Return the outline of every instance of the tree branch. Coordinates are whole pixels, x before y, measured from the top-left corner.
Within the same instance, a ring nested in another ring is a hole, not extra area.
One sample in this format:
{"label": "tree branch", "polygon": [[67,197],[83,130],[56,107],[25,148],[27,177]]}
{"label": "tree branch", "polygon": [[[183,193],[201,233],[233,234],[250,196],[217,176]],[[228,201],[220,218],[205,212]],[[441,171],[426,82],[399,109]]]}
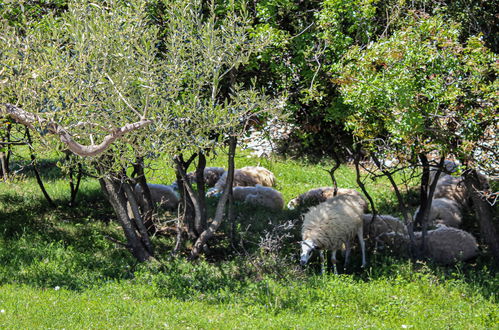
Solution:
{"label": "tree branch", "polygon": [[66,129],[55,122],[46,120],[35,114],[26,111],[14,105],[7,103],[4,104],[5,110],[0,110],[0,114],[4,113],[11,116],[17,122],[30,128],[36,123],[44,125],[50,133],[58,135],[61,141],[66,144],[69,150],[78,155],[83,156],[95,156],[105,151],[114,141],[131,131],[145,127],[153,121],[143,118],[138,122],[126,124],[125,126],[111,130],[110,134],[106,135],[101,143],[97,145],[86,146],[78,143],[73,139],[71,135]]}

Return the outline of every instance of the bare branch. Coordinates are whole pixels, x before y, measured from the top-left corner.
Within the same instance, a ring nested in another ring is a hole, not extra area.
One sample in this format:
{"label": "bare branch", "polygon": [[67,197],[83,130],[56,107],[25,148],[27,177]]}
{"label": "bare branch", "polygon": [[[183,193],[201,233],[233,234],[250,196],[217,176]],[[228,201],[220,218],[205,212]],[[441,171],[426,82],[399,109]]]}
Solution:
{"label": "bare branch", "polygon": [[55,122],[44,119],[35,114],[26,111],[12,104],[4,103],[4,111],[0,110],[0,114],[4,113],[11,116],[17,122],[33,129],[33,124],[37,123],[37,122],[43,126],[51,133],[59,136],[60,140],[67,145],[68,149],[74,153],[81,156],[95,156],[103,152],[117,139],[129,132],[135,130],[142,128],[148,125],[152,122],[151,120],[143,119],[137,122],[128,124],[122,127],[110,130],[110,134],[106,135],[101,143],[97,145],[85,146],[75,141],[67,130]]}

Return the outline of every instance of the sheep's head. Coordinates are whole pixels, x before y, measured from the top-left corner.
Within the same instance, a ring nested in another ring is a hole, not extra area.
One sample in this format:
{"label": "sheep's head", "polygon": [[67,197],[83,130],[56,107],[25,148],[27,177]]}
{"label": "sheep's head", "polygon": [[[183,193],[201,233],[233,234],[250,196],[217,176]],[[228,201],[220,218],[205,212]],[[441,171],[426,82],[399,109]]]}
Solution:
{"label": "sheep's head", "polygon": [[295,199],[290,200],[287,205],[287,208],[291,210],[294,210],[298,205],[298,198],[293,198]]}
{"label": "sheep's head", "polygon": [[313,241],[309,239],[308,239],[301,242],[301,249],[300,264],[303,266],[307,263],[313,251],[317,248]]}

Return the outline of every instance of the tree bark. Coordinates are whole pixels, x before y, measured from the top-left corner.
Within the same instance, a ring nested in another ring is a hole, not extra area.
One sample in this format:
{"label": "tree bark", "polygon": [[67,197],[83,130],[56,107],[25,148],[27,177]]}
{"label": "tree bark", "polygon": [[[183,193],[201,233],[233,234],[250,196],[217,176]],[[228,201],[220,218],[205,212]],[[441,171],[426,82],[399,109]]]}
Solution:
{"label": "tree bark", "polygon": [[104,185],[105,191],[121,225],[124,231],[125,236],[127,240],[127,246],[136,259],[140,262],[148,261],[154,259],[152,253],[150,253],[144,244],[141,238],[136,232],[134,223],[131,220],[127,211],[127,199],[121,185],[121,181],[106,175],[101,181]]}
{"label": "tree bark", "polygon": [[125,182],[121,185],[124,189],[125,195],[127,199],[133,214],[133,218],[140,234],[141,241],[151,255],[153,255],[153,247],[149,237],[147,229],[143,222],[142,217],[140,213],[138,204],[136,200],[135,195],[132,188],[131,188],[129,183]]}
{"label": "tree bark", "polygon": [[420,186],[420,206],[419,211],[414,220],[415,223],[420,225],[422,230],[421,241],[419,249],[422,253],[422,255],[427,255],[426,244],[425,242],[427,234],[428,224],[428,219],[432,204],[434,192],[445,161],[445,156],[441,157],[438,168],[432,181],[430,183],[430,166],[426,154],[419,154],[419,156],[423,170]]}
{"label": "tree bark", "polygon": [[224,191],[217,205],[214,219],[208,227],[200,236],[197,240],[191,252],[191,258],[193,259],[198,257],[202,250],[205,245],[208,241],[214,234],[219,227],[223,220],[225,211],[225,207],[232,189],[235,166],[234,163],[235,154],[237,143],[237,138],[234,136],[229,137],[228,171],[226,186],[225,185]]}
{"label": "tree bark", "polygon": [[199,233],[196,230],[195,225],[197,216],[199,216],[199,205],[194,192],[187,176],[187,171],[191,163],[198,156],[195,154],[190,157],[188,161],[184,161],[182,155],[174,156],[174,161],[177,166],[177,182],[179,182],[179,189],[181,193],[182,204],[183,206],[182,222],[191,238],[195,240],[199,237]]}
{"label": "tree bark", "polygon": [[496,264],[499,265],[499,232],[497,219],[494,221],[492,206],[485,200],[481,196],[479,192],[484,190],[479,179],[476,170],[469,170],[464,173],[464,180],[466,188],[469,192],[471,197],[475,213],[479,226],[482,239],[488,246]]}
{"label": "tree bark", "polygon": [[4,113],[9,115],[17,122],[29,128],[33,128],[33,124],[38,123],[48,130],[52,134],[59,136],[60,141],[62,142],[74,153],[81,156],[95,156],[100,154],[106,150],[114,141],[129,132],[135,130],[140,129],[150,124],[153,121],[142,118],[137,122],[124,125],[123,127],[111,129],[109,134],[105,136],[100,144],[87,146],[77,143],[66,129],[55,122],[47,120],[35,114],[26,111],[14,105],[7,103],[0,104],[4,106],[4,110],[0,109],[0,113]]}
{"label": "tree bark", "polygon": [[[144,172],[144,165],[143,158],[139,157],[134,165],[134,172],[136,176],[136,180],[141,188],[143,195],[144,201],[141,205],[142,209],[142,218],[145,226],[149,235],[153,235],[156,231],[156,227],[154,223],[153,218],[154,205],[152,199],[151,193],[148,185],[146,179]],[[132,186],[133,190],[136,188]]]}
{"label": "tree bark", "polygon": [[25,131],[26,129],[26,135],[30,152],[30,156],[33,168],[33,170],[35,174],[36,180],[44,196],[48,203],[51,207],[55,207],[56,206],[52,199],[50,197],[48,193],[45,188],[39,172],[36,166],[36,158],[33,151],[31,136],[30,135],[29,130],[26,126]]}
{"label": "tree bark", "polygon": [[199,236],[207,227],[207,212],[205,192],[205,184],[204,171],[206,167],[206,157],[203,153],[199,153],[198,158],[198,163],[196,169],[197,196],[197,201],[198,209],[196,209],[196,215],[194,225],[196,231]]}

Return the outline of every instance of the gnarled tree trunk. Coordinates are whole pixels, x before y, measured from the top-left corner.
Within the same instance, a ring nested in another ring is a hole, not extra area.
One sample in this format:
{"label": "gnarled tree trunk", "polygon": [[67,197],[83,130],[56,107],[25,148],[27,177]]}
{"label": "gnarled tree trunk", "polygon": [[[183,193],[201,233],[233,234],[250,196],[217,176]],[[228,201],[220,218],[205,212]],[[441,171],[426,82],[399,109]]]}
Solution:
{"label": "gnarled tree trunk", "polygon": [[481,236],[484,242],[488,245],[497,265],[499,263],[499,233],[498,228],[499,224],[496,218],[494,222],[492,206],[484,199],[482,197],[480,193],[483,189],[477,174],[476,170],[469,170],[464,173],[464,180],[466,188],[470,193],[476,217],[478,220]]}
{"label": "gnarled tree trunk", "polygon": [[134,215],[135,219],[131,219],[127,210],[127,204],[129,201],[125,192],[125,188],[123,185],[124,180],[121,180],[110,175],[105,175],[100,182],[106,196],[107,196],[124,231],[125,236],[127,240],[127,246],[136,259],[141,262],[148,261],[153,259],[152,249],[147,232],[144,225],[139,223],[143,220],[139,217],[141,216]]}
{"label": "gnarled tree trunk", "polygon": [[232,189],[235,166],[234,161],[237,143],[237,139],[234,135],[229,138],[228,169],[227,181],[222,195],[218,202],[214,218],[206,230],[200,235],[195,244],[191,252],[191,258],[197,258],[201,252],[208,241],[214,234],[221,224],[223,220],[225,212],[225,207],[229,198],[229,195],[232,194]]}

